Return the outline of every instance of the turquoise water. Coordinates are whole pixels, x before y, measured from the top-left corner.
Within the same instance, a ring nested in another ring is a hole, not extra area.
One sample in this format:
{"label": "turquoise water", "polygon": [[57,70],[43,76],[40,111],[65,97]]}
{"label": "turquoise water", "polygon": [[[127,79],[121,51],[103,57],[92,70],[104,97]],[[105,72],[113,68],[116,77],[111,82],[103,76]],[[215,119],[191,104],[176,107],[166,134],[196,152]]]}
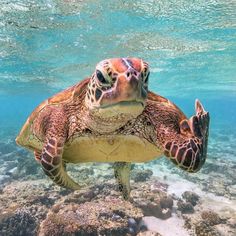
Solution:
{"label": "turquoise water", "polygon": [[142,58],[149,62],[151,68],[150,89],[169,98],[182,108],[186,114],[191,115],[194,110],[194,98],[199,98],[211,115],[210,137],[209,141],[212,145],[209,150],[210,156],[223,155],[236,159],[236,104],[236,39],[236,3],[232,0],[219,1],[215,0],[207,1],[202,0],[192,1],[183,0],[175,1],[156,1],[152,0],[124,1],[61,1],[39,0],[7,1],[1,0],[0,17],[0,126],[1,140],[9,139],[13,140],[31,111],[43,100],[55,93],[91,75],[97,62],[105,58],[133,56]]}
{"label": "turquoise water", "polygon": [[[236,236],[235,226],[236,218],[236,179],[235,175],[236,161],[236,0],[119,0],[113,1],[93,0],[0,0],[0,235],[35,235],[39,225],[57,201],[65,200],[65,204],[58,204],[66,211],[71,212],[70,204],[78,204],[79,194],[57,188],[44,174],[34,160],[33,154],[16,145],[14,140],[25,121],[35,107],[48,97],[78,82],[92,74],[97,63],[105,58],[116,57],[141,57],[150,64],[150,90],[168,98],[176,104],[190,117],[194,112],[194,102],[197,97],[211,115],[208,159],[200,172],[192,175],[186,174],[164,160],[155,161],[145,165],[135,165],[133,171],[142,177],[144,172],[143,168],[148,168],[157,179],[145,180],[148,184],[140,183],[136,180],[131,183],[132,193],[148,194],[141,199],[141,204],[152,196],[155,202],[160,189],[172,194],[174,205],[170,221],[160,220],[153,225],[159,229],[168,229],[166,234],[160,231],[162,236],[182,236],[194,234],[182,233],[175,218],[183,221],[182,215],[176,216],[177,203],[185,190],[191,190],[200,195],[200,205],[195,207],[196,214],[208,208],[218,211],[224,219],[232,217],[220,235]],[[84,166],[80,164],[72,168],[69,164],[67,171],[81,183],[90,186],[92,190],[84,195],[92,195],[91,206],[94,202],[100,190],[100,204],[113,205],[107,197],[120,198],[120,193],[116,196],[111,188],[112,182],[106,184],[109,180],[114,181],[113,170],[107,165]],[[149,185],[158,189],[153,196],[148,189]],[[54,230],[61,229],[61,220]],[[99,186],[105,187],[98,191]]]}

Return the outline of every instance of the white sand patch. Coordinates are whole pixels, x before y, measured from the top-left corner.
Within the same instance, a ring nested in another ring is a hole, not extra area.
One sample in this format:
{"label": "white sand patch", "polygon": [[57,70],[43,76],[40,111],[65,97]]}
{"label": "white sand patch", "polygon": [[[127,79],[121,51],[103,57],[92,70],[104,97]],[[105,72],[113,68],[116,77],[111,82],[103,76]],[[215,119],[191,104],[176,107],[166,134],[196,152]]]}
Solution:
{"label": "white sand patch", "polygon": [[236,216],[236,201],[234,200],[230,200],[226,198],[222,197],[219,197],[212,194],[205,194],[205,198],[204,196],[200,196],[202,197],[201,201],[201,205],[203,209],[208,209],[212,210],[221,214],[221,215]]}
{"label": "white sand patch", "polygon": [[[173,194],[178,197],[182,197],[180,196],[186,191],[191,191],[199,195],[200,197],[200,204],[198,204],[195,208],[195,210],[212,210],[220,214],[221,216],[236,217],[236,200],[232,200],[226,197],[222,196],[218,196],[213,193],[207,192],[202,191],[200,185],[197,183],[195,183],[186,179],[182,178],[176,174],[171,173],[169,169],[165,166],[163,165],[160,167],[156,168],[152,168],[154,177],[155,176],[159,176],[157,177],[160,178],[162,182],[168,185],[168,189],[167,190],[168,194]],[[200,175],[199,178],[203,178],[205,177]],[[166,178],[163,177],[166,176]]]}
{"label": "white sand patch", "polygon": [[148,228],[149,230],[160,233],[163,236],[188,236],[190,235],[186,229],[185,230],[183,226],[184,224],[184,220],[180,218],[173,214],[174,215],[170,218],[166,220],[162,220],[155,217],[144,217],[143,220],[145,224]]}
{"label": "white sand patch", "polygon": [[224,212],[227,208],[234,212],[236,212],[236,200],[230,200],[230,199],[223,196],[216,196],[215,194],[202,191],[198,185],[194,183],[187,180],[183,180],[177,179],[177,181],[173,181],[173,179],[169,179],[169,180],[165,182],[169,185],[168,188],[167,192],[170,194],[174,194],[178,197],[182,197],[180,196],[186,191],[191,191],[199,195],[200,196],[201,208],[207,210],[205,209],[210,209],[219,213],[220,212]]}
{"label": "white sand patch", "polygon": [[198,194],[201,191],[196,184],[193,183],[188,181],[182,180],[180,182],[179,178],[178,180],[174,182],[171,181],[167,181],[168,186],[169,184],[168,191],[166,191],[170,194],[174,194],[179,197],[186,191],[192,191]]}

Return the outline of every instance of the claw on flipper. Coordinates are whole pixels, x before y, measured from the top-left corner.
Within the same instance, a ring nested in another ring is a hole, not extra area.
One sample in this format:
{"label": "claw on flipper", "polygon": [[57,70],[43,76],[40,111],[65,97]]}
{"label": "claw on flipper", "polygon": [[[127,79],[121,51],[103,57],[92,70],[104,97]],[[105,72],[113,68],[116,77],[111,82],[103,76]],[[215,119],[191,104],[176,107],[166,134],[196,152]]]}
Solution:
{"label": "claw on flipper", "polygon": [[198,115],[202,115],[205,111],[203,106],[199,100],[197,98],[195,101],[195,106],[196,114]]}

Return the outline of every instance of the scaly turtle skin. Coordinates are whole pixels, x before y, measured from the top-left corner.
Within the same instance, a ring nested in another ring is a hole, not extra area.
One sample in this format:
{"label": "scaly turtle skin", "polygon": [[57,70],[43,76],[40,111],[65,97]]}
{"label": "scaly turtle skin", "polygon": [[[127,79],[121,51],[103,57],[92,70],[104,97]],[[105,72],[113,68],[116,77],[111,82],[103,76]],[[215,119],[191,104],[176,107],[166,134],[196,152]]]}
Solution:
{"label": "scaly turtle skin", "polygon": [[149,68],[147,63],[137,58],[115,58],[101,61],[96,67],[94,74],[88,78],[46,100],[34,110],[26,122],[16,140],[18,144],[34,151],[36,160],[40,163],[45,173],[57,184],[63,187],[74,189],[79,189],[79,185],[68,176],[65,170],[65,163],[94,162],[113,162],[117,181],[125,199],[128,199],[130,191],[129,179],[131,162],[145,162],[164,155],[168,157],[175,165],[188,172],[197,172],[206,160],[209,120],[209,113],[204,110],[200,102],[196,100],[196,114],[188,120],[181,110],[167,99],[148,91]]}

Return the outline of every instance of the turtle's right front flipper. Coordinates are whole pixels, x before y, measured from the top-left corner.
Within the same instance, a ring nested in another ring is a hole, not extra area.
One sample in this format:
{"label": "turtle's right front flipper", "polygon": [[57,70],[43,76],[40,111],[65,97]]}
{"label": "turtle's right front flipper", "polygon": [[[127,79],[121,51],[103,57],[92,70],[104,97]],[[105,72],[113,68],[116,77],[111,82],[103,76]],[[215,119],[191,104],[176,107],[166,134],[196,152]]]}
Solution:
{"label": "turtle's right front flipper", "polygon": [[66,122],[65,117],[61,111],[56,110],[53,113],[49,122],[50,122],[46,131],[45,141],[40,158],[42,167],[46,175],[52,179],[54,183],[63,187],[68,188],[75,190],[79,189],[81,187],[69,177],[65,170],[64,163],[62,159],[63,150],[67,132],[66,127]]}
{"label": "turtle's right front flipper", "polygon": [[170,158],[171,161],[179,167],[189,172],[195,172],[199,170],[205,162],[207,155],[208,134],[209,128],[209,122],[210,120],[209,113],[205,111],[203,107],[197,99],[195,103],[196,114],[189,119],[190,120],[185,119],[180,122],[179,127],[179,133],[174,135],[172,139],[167,140],[164,146],[165,150],[164,151],[165,155]]}

